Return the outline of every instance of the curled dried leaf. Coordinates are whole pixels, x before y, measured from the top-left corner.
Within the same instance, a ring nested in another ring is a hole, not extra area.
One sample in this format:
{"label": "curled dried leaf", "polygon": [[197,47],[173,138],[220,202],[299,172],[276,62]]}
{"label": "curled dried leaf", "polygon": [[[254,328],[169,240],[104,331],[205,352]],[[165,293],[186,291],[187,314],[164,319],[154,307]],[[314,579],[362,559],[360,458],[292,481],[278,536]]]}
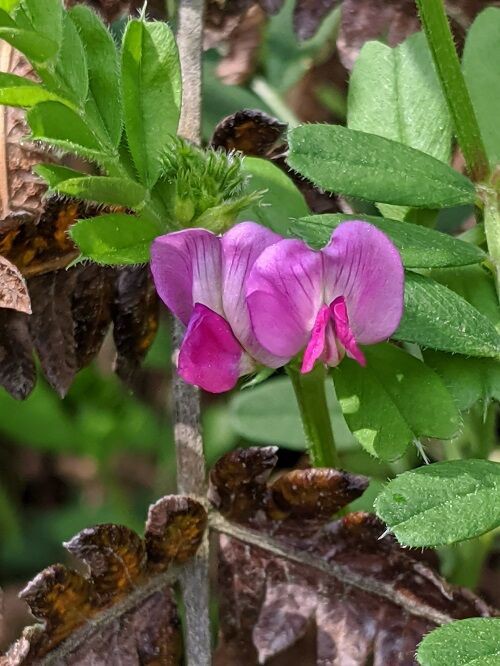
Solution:
{"label": "curled dried leaf", "polygon": [[355,475],[333,469],[321,469],[294,470],[279,477],[270,487],[272,501],[276,508],[275,517],[286,516],[292,513],[296,517],[301,517],[315,520],[329,518],[355,499],[361,496],[368,485],[368,478],[359,475]]}
{"label": "curled dried leaf", "polygon": [[146,563],[146,554],[144,541],[132,530],[124,526],[111,524],[102,524],[96,527],[84,529],[63,545],[70,553],[87,564],[91,575],[91,582],[94,592],[98,594],[101,602],[112,597],[116,598],[132,590],[144,574]]}
{"label": "curled dried leaf", "polygon": [[33,356],[33,349],[29,329],[29,318],[27,314],[8,309],[0,309],[0,384],[16,399],[25,399],[33,390],[36,380],[36,371]]}
{"label": "curled dried leaf", "polygon": [[201,543],[207,522],[207,515],[202,505],[191,498],[172,495],[163,498],[150,507],[146,524],[145,537],[148,563],[156,569],[162,570],[167,568],[170,563],[182,564],[192,557],[196,552]]}
{"label": "curled dried leaf", "polygon": [[222,149],[228,152],[232,150],[240,151],[246,155],[250,155],[264,157],[271,153],[272,149],[283,140],[287,125],[260,110],[245,109],[228,116],[220,121],[216,127],[210,142],[212,147]]}
{"label": "curled dried leaf", "polygon": [[213,505],[227,517],[239,517],[243,518],[256,512],[260,506],[265,505],[268,497],[267,481],[277,462],[277,447],[253,447],[246,449],[238,449],[222,457],[211,470],[208,496]]}
{"label": "curled dried leaf", "polygon": [[34,346],[40,359],[42,369],[51,386],[56,390],[61,397],[65,396],[76,374],[77,368],[74,328],[71,306],[71,298],[75,287],[77,274],[74,269],[54,271],[29,279],[29,288],[32,301],[32,314],[30,320],[30,331]]}
{"label": "curled dried leaf", "polygon": [[126,383],[130,381],[144,358],[154,339],[158,328],[159,312],[159,303],[157,295],[150,273],[149,266],[129,266],[118,270],[112,307],[113,335],[117,352],[115,367],[117,373]]}
{"label": "curled dried leaf", "polygon": [[19,270],[8,260],[0,255],[0,308],[7,308],[12,309],[29,314],[31,313],[31,306],[29,294],[24,280]]}

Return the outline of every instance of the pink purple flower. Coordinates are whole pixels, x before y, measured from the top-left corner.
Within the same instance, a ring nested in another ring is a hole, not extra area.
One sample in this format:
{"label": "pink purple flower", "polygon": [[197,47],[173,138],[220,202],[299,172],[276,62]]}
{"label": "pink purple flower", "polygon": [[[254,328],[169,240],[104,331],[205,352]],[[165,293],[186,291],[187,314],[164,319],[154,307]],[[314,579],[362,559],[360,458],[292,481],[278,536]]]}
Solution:
{"label": "pink purple flower", "polygon": [[373,344],[389,338],[399,325],[403,310],[404,273],[399,253],[390,240],[374,226],[362,221],[350,221],[342,224],[333,232],[330,243],[320,251],[314,251],[301,241],[285,239],[266,248],[254,263],[247,280],[247,300],[254,334],[263,347],[271,353],[288,361],[304,350],[302,372],[311,371],[317,359],[333,367],[339,364],[345,353],[364,366],[365,358],[359,346]]}
{"label": "pink purple flower", "polygon": [[257,363],[270,367],[281,367],[287,360],[266,350],[258,341],[253,332],[245,296],[245,283],[252,265],[264,249],[281,240],[280,236],[254,222],[242,222],[220,237],[205,229],[188,229],[158,237],[153,243],[151,253],[151,267],[158,294],[167,306],[187,327],[179,352],[178,371],[185,381],[215,393],[226,391],[234,387],[239,377],[252,371]]}

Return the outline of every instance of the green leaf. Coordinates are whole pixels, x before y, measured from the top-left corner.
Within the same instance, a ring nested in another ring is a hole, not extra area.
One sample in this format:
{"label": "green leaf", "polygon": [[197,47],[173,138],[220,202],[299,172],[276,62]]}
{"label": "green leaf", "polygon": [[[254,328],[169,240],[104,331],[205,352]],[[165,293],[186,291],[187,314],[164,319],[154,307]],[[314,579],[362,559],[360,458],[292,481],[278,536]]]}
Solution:
{"label": "green leaf", "polygon": [[22,53],[31,61],[35,63],[43,63],[56,55],[58,50],[58,46],[56,42],[33,31],[22,29],[7,27],[0,27],[0,37]]}
{"label": "green leaf", "polygon": [[38,164],[33,167],[33,171],[38,175],[45,180],[51,189],[55,189],[59,183],[75,178],[84,178],[87,174],[56,164]]}
{"label": "green leaf", "polygon": [[500,354],[500,337],[492,322],[464,299],[453,291],[429,278],[415,273],[407,272],[405,283],[405,302],[403,318],[398,329],[392,337],[398,340],[416,343],[427,348],[473,356],[498,358]]}
{"label": "green leaf", "polygon": [[70,152],[97,160],[103,159],[105,155],[102,146],[95,135],[85,122],[76,112],[60,103],[56,102],[42,102],[28,111],[27,119],[31,129],[33,138],[44,141]]}
{"label": "green leaf", "polygon": [[55,94],[47,90],[40,85],[28,79],[11,74],[0,72],[0,104],[17,107],[29,108],[43,101],[64,101]]}
{"label": "green leaf", "polygon": [[34,31],[42,35],[48,35],[59,46],[63,38],[63,3],[59,0],[43,0],[43,3],[39,0],[23,0],[22,5],[26,15],[29,20]]}
{"label": "green leaf", "polygon": [[500,323],[500,308],[493,277],[491,272],[480,266],[467,266],[462,268],[434,270],[431,273],[432,278],[456,292],[475,307],[483,314],[497,327]]}
{"label": "green leaf", "polygon": [[385,522],[401,544],[414,547],[432,547],[453,543],[478,536],[500,525],[500,464],[485,460],[470,459],[440,462],[406,472],[389,482],[375,502],[376,513]]}
{"label": "green leaf", "polygon": [[290,219],[309,214],[309,209],[303,196],[290,178],[280,169],[269,161],[253,157],[245,157],[243,163],[243,172],[250,177],[245,192],[250,192],[267,190],[263,196],[262,200],[248,208],[239,216],[240,220],[252,219],[259,222],[263,225],[284,236],[288,235],[288,230]]}
{"label": "green leaf", "polygon": [[475,20],[468,32],[465,44],[463,58],[463,71],[476,113],[487,152],[492,168],[500,162],[500,125],[498,121],[500,114],[500,72],[497,66],[488,66],[488,63],[498,63],[500,59],[500,8],[491,7],[484,10]]}
{"label": "green leaf", "polygon": [[449,207],[464,203],[473,203],[475,199],[474,185],[466,178],[447,165],[424,153],[399,143],[375,135],[348,129],[340,126],[309,124],[289,131],[290,152],[287,160],[291,167],[320,187],[326,190],[371,201],[416,207],[433,208]]}
{"label": "green leaf", "polygon": [[[294,392],[290,380],[286,377],[279,377],[265,382],[253,388],[248,388],[234,395],[230,404],[230,420],[233,430],[239,435],[250,441],[260,444],[270,444],[279,445],[289,449],[302,451],[306,448],[302,424]],[[334,399],[332,388],[326,383],[327,398],[332,419],[336,443],[339,449],[351,448],[356,445],[344,422],[338,404]]]}
{"label": "green leaf", "polygon": [[6,13],[10,13],[16,8],[19,3],[19,0],[0,0],[0,9],[6,12]]}
{"label": "green leaf", "polygon": [[395,48],[391,48],[380,42],[372,41],[365,44],[356,62],[350,78],[348,101],[348,127],[394,140],[428,154],[444,162],[448,162],[450,156],[452,127],[451,118],[424,34],[419,33],[412,36]]}
{"label": "green leaf", "polygon": [[451,396],[437,374],[419,360],[400,349],[388,344],[382,344],[365,349],[367,366],[363,368],[355,361],[345,358],[337,368],[331,371],[340,405],[350,430],[368,452],[385,460],[392,460],[401,456],[409,443],[424,437],[433,437],[441,439],[451,439],[461,427],[460,416]]}
{"label": "green leaf", "polygon": [[417,650],[417,661],[422,666],[497,666],[500,662],[500,619],[494,618],[479,618],[479,617],[455,621],[437,628],[424,637]]}
{"label": "green leaf", "polygon": [[84,47],[78,31],[66,12],[63,18],[63,39],[55,67],[55,79],[59,84],[67,95],[79,105],[83,104],[87,97],[89,84],[86,57]]}
{"label": "green leaf", "polygon": [[159,22],[147,23],[140,20],[133,20],[128,23],[123,40],[122,63],[122,86],[125,126],[129,148],[138,173],[143,183],[151,188],[156,181],[160,170],[160,157],[170,140],[170,136],[176,134],[180,114],[181,96],[181,81],[177,47],[172,33],[167,25]]}
{"label": "green leaf", "polygon": [[119,68],[117,50],[112,36],[94,12],[83,5],[78,5],[69,11],[69,16],[77,28],[85,48],[88,69],[90,98],[86,104],[95,106],[113,146],[119,145],[122,128],[122,117],[121,94],[118,74]]}
{"label": "green leaf", "polygon": [[149,251],[151,243],[160,233],[157,226],[148,220],[120,213],[113,213],[93,218],[85,219],[72,226],[70,230],[71,237],[78,246],[84,258],[88,258],[98,263],[112,265],[145,263],[149,261]]}
{"label": "green leaf", "polygon": [[13,18],[12,19],[8,12],[3,9],[2,8],[2,0],[0,0],[0,26],[3,27],[12,28],[16,28],[16,24]]}
{"label": "green leaf", "polygon": [[493,399],[500,402],[500,362],[495,360],[479,358],[468,358],[457,355],[452,355],[428,350],[424,352],[424,361],[438,373],[454,398],[459,409],[463,411],[468,410],[474,404],[479,401],[486,403]]}
{"label": "green leaf", "polygon": [[486,260],[486,254],[476,246],[443,233],[406,222],[365,215],[348,215],[340,214],[327,214],[305,217],[294,222],[290,226],[291,232],[315,248],[321,248],[329,242],[332,231],[343,222],[347,220],[363,219],[379,228],[392,240],[400,252],[403,263],[406,268],[425,268],[459,266],[478,263]]}
{"label": "green leaf", "polygon": [[144,204],[148,193],[144,187],[137,183],[129,179],[116,177],[98,176],[83,176],[61,181],[53,188],[59,193],[80,199],[111,205],[118,205],[136,210],[141,208]]}

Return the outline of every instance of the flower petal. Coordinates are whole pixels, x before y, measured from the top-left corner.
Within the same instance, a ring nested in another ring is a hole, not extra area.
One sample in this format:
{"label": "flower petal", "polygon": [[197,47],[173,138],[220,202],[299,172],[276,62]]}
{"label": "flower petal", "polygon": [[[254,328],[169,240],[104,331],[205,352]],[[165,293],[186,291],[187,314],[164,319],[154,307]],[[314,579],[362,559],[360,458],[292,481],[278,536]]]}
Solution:
{"label": "flower petal", "polygon": [[188,229],[158,237],[154,240],[151,250],[151,268],[156,288],[160,297],[171,311],[187,326],[195,303],[202,303],[215,312],[222,314],[222,257],[220,239],[212,233],[203,229]]}
{"label": "flower petal", "polygon": [[240,375],[240,362],[244,351],[234,336],[228,323],[223,317],[201,304],[197,303],[194,308],[186,333],[179,351],[178,364],[178,373],[187,382],[213,393],[220,393],[229,390],[234,387]]}
{"label": "flower petal", "polygon": [[302,241],[285,239],[265,249],[255,263],[250,273],[247,283],[247,298],[253,330],[259,342],[271,353],[289,359],[303,349],[307,343],[318,312],[322,304],[322,259],[321,254],[310,249]]}
{"label": "flower petal", "polygon": [[330,308],[334,323],[335,335],[346,350],[349,356],[357,361],[360,365],[365,366],[366,362],[365,356],[358,346],[353,333],[350,327],[345,300],[343,296],[339,296],[331,303]]}
{"label": "flower petal", "polygon": [[324,258],[325,302],[329,304],[341,295],[345,298],[349,323],[356,341],[362,344],[372,344],[388,338],[392,335],[398,326],[403,312],[404,272],[399,252],[386,235],[372,225],[362,221],[350,221],[342,224],[333,232],[331,242],[322,251]]}
{"label": "flower petal", "polygon": [[312,370],[317,359],[321,357],[325,350],[326,342],[326,334],[331,315],[330,310],[327,306],[322,306],[318,313],[312,330],[310,339],[305,350],[301,370],[302,373],[307,373]]}
{"label": "flower petal", "polygon": [[281,240],[281,236],[251,221],[238,224],[225,234],[222,238],[223,266],[223,288],[222,293],[224,314],[235,335],[245,349],[262,364],[272,367],[283,365],[286,360],[275,356],[266,351],[257,340],[252,330],[245,292],[246,282],[251,269],[256,260],[265,248]]}

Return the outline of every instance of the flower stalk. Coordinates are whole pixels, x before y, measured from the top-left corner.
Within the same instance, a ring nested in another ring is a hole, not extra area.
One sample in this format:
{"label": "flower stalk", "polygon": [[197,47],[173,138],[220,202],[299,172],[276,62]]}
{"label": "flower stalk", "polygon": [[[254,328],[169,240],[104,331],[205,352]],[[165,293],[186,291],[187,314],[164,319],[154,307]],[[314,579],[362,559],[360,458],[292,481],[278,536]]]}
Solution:
{"label": "flower stalk", "polygon": [[287,365],[287,371],[292,383],[298,404],[311,463],[315,467],[330,467],[335,468],[338,464],[334,437],[326,397],[325,389],[326,369],[322,363],[317,363],[311,372],[303,374],[295,361]]}
{"label": "flower stalk", "polygon": [[458,56],[451,31],[445,11],[443,0],[416,0],[422,24],[433,58],[447,103],[451,113],[458,142],[464,157],[468,171],[475,182],[480,182],[487,178],[489,170],[489,163],[472,103],[462,72]]}

